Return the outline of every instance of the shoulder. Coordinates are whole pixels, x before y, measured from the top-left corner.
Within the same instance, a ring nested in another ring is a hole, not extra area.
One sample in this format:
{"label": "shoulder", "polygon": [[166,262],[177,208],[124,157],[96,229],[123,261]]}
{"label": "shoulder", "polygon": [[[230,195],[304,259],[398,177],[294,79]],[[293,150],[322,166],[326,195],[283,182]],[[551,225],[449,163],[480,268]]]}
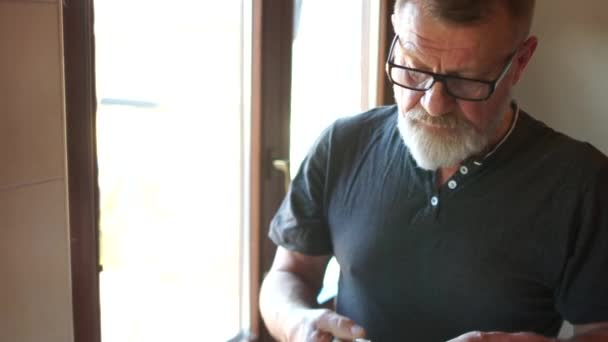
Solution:
{"label": "shoulder", "polygon": [[385,141],[391,136],[391,132],[395,132],[397,125],[397,106],[392,106],[378,107],[362,113],[355,115],[338,119],[325,129],[317,139],[310,149],[307,156],[302,164],[305,170],[326,170],[331,167],[336,168],[340,168],[343,164],[351,162],[358,155],[364,150],[366,150],[377,142],[381,141]]}
{"label": "shoulder", "polygon": [[396,105],[388,106],[378,107],[354,116],[347,117],[336,120],[330,128],[325,132],[334,144],[341,144],[354,141],[355,138],[358,141],[368,141],[376,136],[386,135],[396,129],[397,119],[397,114],[398,110]]}
{"label": "shoulder", "polygon": [[529,154],[533,156],[537,163],[542,164],[556,168],[555,172],[568,174],[581,179],[585,179],[603,174],[605,176],[608,172],[608,157],[590,143],[576,139],[564,133],[558,131],[537,120],[523,112],[521,123],[526,133],[520,148],[527,150]]}

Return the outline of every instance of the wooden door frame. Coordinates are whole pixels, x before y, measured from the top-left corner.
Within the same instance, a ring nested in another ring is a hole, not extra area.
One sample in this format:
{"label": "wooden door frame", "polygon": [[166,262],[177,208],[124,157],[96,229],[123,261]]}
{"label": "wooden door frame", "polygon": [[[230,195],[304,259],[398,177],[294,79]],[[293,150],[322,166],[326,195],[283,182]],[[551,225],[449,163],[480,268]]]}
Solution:
{"label": "wooden door frame", "polygon": [[391,84],[386,76],[385,65],[388,56],[388,52],[393,36],[393,27],[390,19],[393,12],[394,5],[394,1],[390,0],[381,0],[380,5],[380,15],[379,44],[377,72],[378,72],[377,87],[377,105],[387,105],[395,103]]}
{"label": "wooden door frame", "polygon": [[95,60],[93,26],[93,0],[63,0],[63,27],[66,119],[69,209],[70,231],[73,325],[75,342],[101,342],[99,287],[99,258],[98,241],[99,195],[97,183],[96,127]]}
{"label": "wooden door frame", "polygon": [[265,274],[270,268],[276,249],[275,245],[267,238],[269,223],[285,194],[283,174],[273,169],[272,159],[289,159],[289,145],[291,90],[291,77],[294,0],[254,0],[253,15],[253,51],[252,106],[251,189],[251,258],[251,286],[250,293],[252,301],[251,309],[252,329],[259,341],[273,341],[262,321],[258,308],[259,290]]}

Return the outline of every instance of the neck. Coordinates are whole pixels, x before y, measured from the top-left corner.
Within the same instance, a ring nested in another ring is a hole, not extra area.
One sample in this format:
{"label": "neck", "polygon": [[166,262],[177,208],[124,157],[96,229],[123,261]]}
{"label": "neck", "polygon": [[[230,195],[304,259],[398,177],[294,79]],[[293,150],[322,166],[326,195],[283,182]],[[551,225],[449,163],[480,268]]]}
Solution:
{"label": "neck", "polygon": [[498,144],[500,144],[505,137],[512,128],[517,109],[517,104],[509,105],[507,111],[503,116],[502,121],[499,125],[494,138],[490,140],[486,153],[496,148]]}

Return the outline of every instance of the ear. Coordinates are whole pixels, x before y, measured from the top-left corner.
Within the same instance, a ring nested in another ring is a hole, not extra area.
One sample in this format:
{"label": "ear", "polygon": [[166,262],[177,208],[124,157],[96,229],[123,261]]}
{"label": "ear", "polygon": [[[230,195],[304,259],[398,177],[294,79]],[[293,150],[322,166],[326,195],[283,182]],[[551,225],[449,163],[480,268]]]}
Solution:
{"label": "ear", "polygon": [[516,58],[515,63],[516,70],[513,82],[513,85],[517,84],[520,80],[525,70],[533,56],[536,49],[538,45],[538,38],[535,36],[530,36],[524,43],[521,51]]}

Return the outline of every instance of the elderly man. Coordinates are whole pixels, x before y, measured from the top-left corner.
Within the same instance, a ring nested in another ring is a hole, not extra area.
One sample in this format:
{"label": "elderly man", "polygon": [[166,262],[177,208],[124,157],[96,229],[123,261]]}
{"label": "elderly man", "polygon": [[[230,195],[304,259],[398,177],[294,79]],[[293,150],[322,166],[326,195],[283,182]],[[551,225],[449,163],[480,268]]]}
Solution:
{"label": "elderly man", "polygon": [[[575,341],[608,341],[608,159],[589,144],[578,142],[545,126],[522,110],[511,98],[512,88],[518,83],[537,46],[537,38],[529,35],[534,5],[533,0],[397,0],[392,19],[395,35],[387,65],[387,75],[393,84],[397,105],[375,109],[357,116],[337,121],[318,138],[295,178],[289,192],[272,223],[270,237],[279,245],[272,268],[264,282],[260,300],[262,314],[272,334],[281,341],[331,341],[333,337],[348,341],[364,337],[373,341],[549,341],[556,336],[563,319],[575,324]],[[336,312],[318,308],[314,299],[321,286],[324,269],[333,254],[341,266]]]}

